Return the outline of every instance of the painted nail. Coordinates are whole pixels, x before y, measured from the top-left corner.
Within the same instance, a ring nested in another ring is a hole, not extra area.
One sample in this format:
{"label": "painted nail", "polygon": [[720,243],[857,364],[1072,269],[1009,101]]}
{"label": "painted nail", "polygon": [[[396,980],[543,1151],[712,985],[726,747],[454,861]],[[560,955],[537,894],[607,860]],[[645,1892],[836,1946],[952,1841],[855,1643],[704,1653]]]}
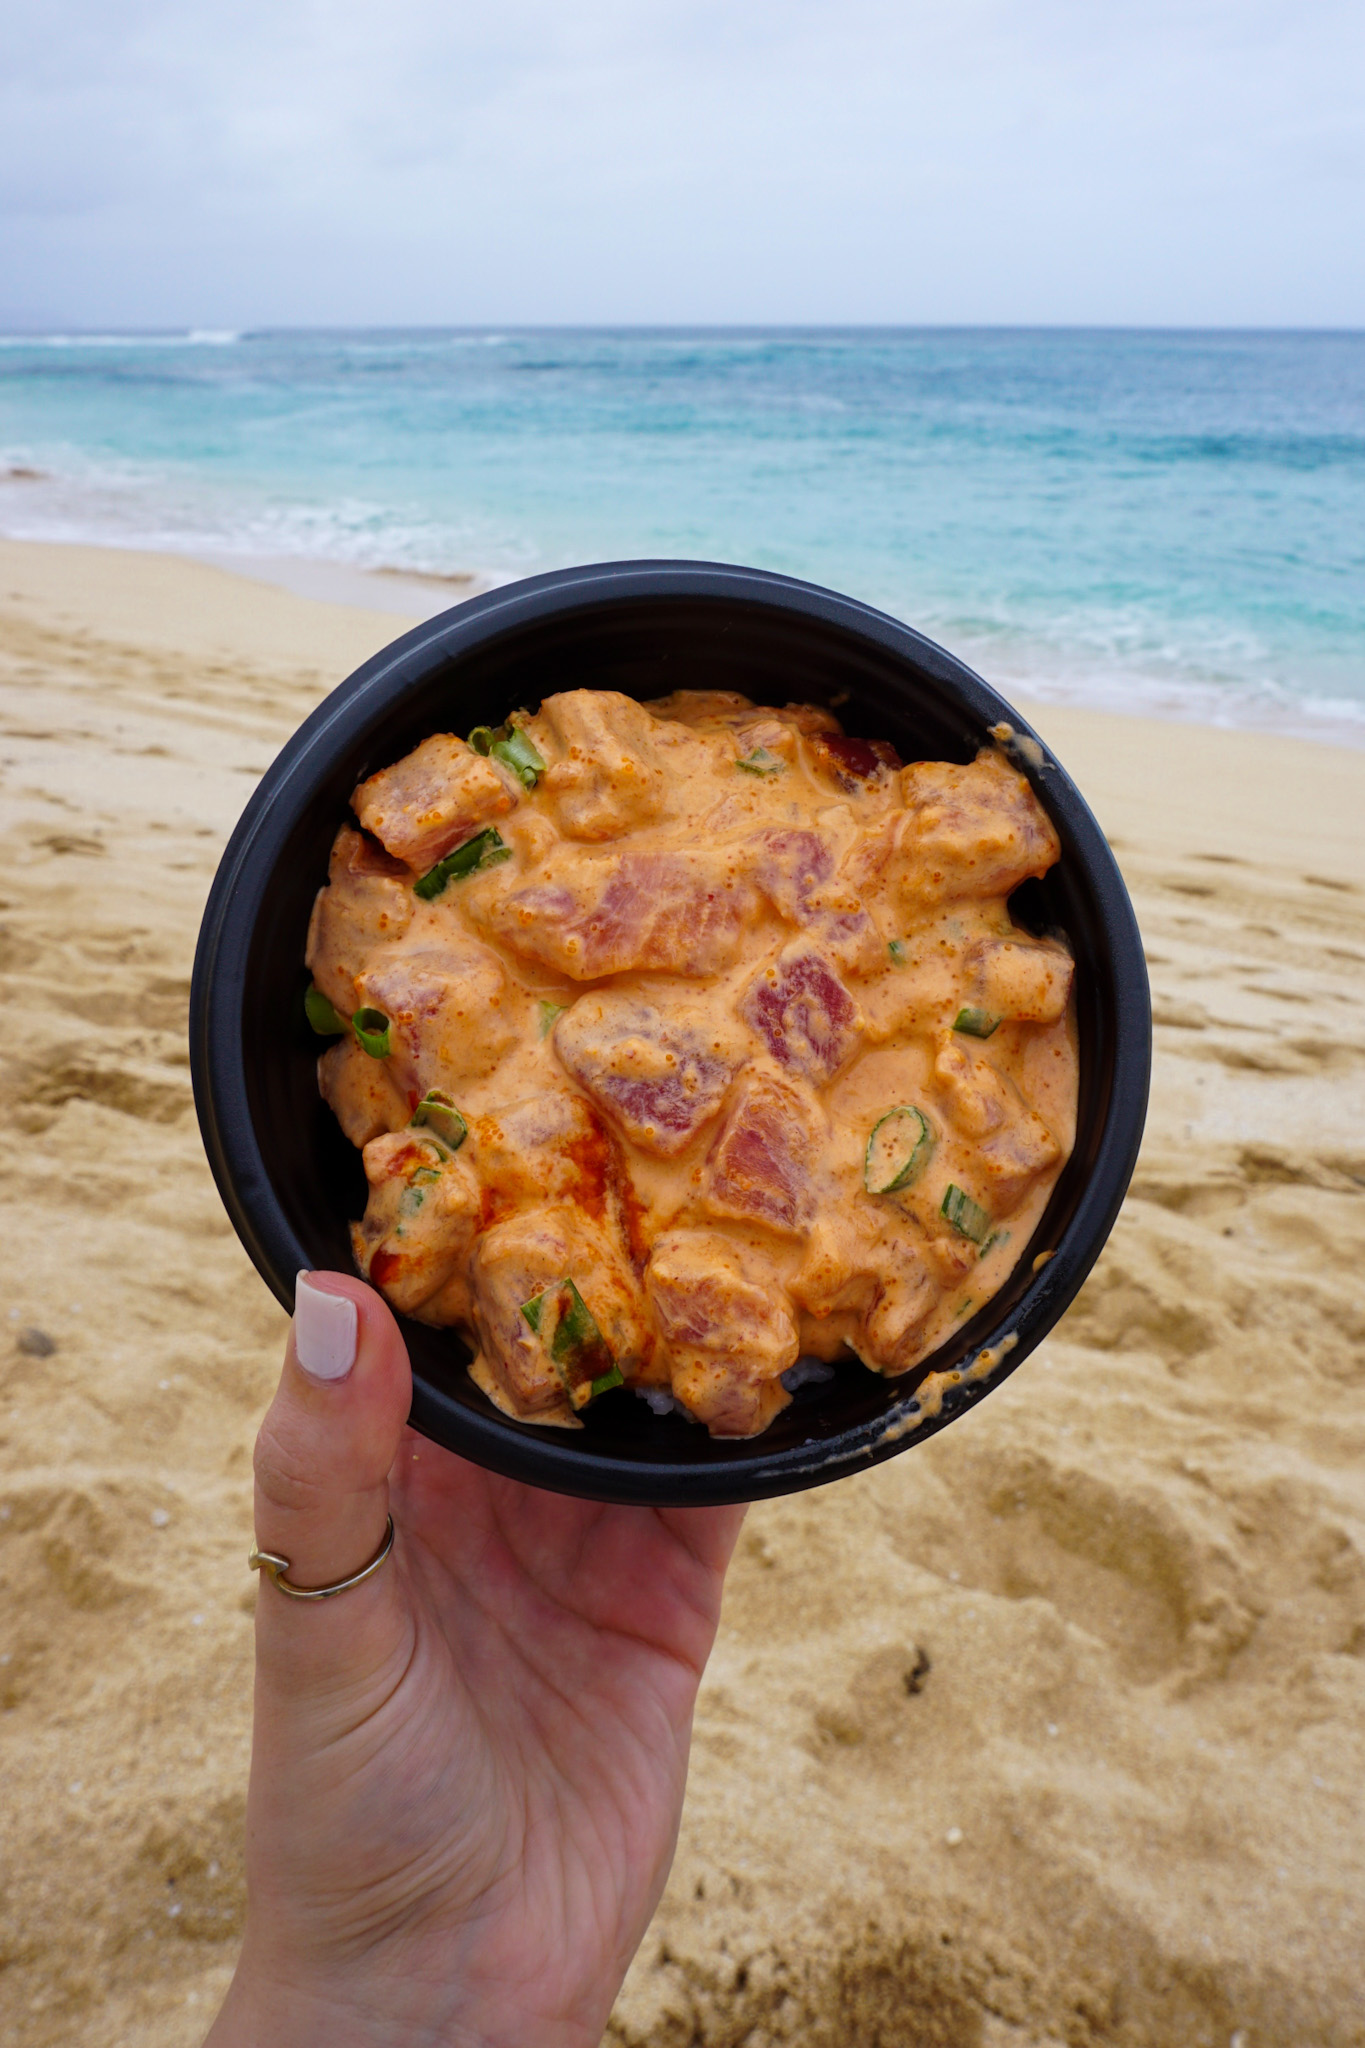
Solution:
{"label": "painted nail", "polygon": [[313,1285],[307,1272],[297,1274],[293,1327],[295,1350],[299,1364],[313,1378],[325,1381],[337,1381],[351,1371],[357,1351],[358,1319],[356,1304],[348,1297],[327,1292]]}

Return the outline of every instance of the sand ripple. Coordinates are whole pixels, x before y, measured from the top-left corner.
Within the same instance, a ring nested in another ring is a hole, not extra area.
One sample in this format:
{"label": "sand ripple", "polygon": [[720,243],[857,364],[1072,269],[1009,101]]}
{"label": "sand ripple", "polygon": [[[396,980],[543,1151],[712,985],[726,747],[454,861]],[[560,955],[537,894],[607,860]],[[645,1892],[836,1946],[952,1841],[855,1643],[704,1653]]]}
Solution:
{"label": "sand ripple", "polygon": [[[1365,1158],[1365,876],[1340,829],[1346,769],[1325,751],[1238,740],[1238,789],[1182,810],[1180,774],[1214,791],[1225,763],[1213,735],[1067,718],[1064,753],[1116,829],[1151,956],[1158,1020],[1153,1121],[1130,1201],[1094,1278],[1045,1350],[964,1422],[873,1474],[751,1514],[698,1718],[695,1766],[674,1879],[612,2021],[617,2048],[1059,2048],[1360,2048],[1365,1906]],[[0,2034],[17,2048],[189,2048],[222,1991],[238,1939],[250,1676],[249,1445],[276,1372],[284,1320],[245,1264],[203,1166],[190,1104],[183,1028],[193,935],[218,849],[268,755],[322,692],[394,627],[153,558],[0,547],[0,992],[6,1275],[0,1333]],[[1113,752],[1115,732],[1165,766],[1143,807]],[[1253,783],[1288,799],[1294,827],[1272,843]],[[47,1356],[18,1342],[35,1328],[53,1339]]]}

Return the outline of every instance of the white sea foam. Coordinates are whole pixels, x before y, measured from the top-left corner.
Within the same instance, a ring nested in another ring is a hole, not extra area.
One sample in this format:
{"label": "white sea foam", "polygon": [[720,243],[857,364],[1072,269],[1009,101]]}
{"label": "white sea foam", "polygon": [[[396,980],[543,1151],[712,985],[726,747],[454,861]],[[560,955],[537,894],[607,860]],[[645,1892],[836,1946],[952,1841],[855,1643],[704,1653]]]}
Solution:
{"label": "white sea foam", "polygon": [[[352,494],[326,503],[253,503],[190,473],[172,474],[129,461],[92,461],[77,449],[40,450],[17,443],[0,449],[0,531],[12,538],[58,543],[115,546],[251,565],[292,560],[354,571],[439,579],[469,576],[478,588],[500,584],[542,566],[513,536],[491,535],[471,521],[464,525],[409,514],[405,519],[379,501]],[[352,590],[347,601],[365,601]]]}
{"label": "white sea foam", "polygon": [[219,347],[237,344],[244,338],[239,330],[202,330],[197,329],[160,332],[102,332],[0,333],[0,348],[25,349],[159,349],[208,346]]}
{"label": "white sea foam", "polygon": [[1018,696],[1044,704],[1073,705],[1127,715],[1228,729],[1256,730],[1357,747],[1365,746],[1365,702],[1271,676],[1256,677],[1252,662],[1240,670],[1231,663],[1214,677],[1189,657],[1183,674],[1172,650],[1160,667],[1137,659],[1125,666],[1059,647],[1048,658],[999,644],[982,651],[960,637],[953,649],[1006,697]]}

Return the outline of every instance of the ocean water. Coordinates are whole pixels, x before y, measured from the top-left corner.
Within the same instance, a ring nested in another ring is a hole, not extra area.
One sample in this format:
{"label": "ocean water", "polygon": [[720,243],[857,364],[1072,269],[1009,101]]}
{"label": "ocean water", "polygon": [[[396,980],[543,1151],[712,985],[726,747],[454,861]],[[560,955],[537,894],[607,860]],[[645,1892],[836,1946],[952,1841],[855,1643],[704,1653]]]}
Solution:
{"label": "ocean water", "polygon": [[0,338],[0,531],[18,537],[96,541],[242,560],[270,558],[503,581],[568,562],[647,555],[706,557],[771,567],[845,590],[918,625],[1009,691],[1365,744],[1365,334],[941,330],[328,332]]}

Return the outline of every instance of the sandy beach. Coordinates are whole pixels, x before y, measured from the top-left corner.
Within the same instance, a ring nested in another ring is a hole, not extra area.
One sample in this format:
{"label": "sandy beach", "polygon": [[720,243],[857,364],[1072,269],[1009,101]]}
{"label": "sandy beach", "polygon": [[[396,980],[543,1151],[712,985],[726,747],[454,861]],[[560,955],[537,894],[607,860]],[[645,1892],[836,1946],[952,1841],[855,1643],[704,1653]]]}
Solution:
{"label": "sandy beach", "polygon": [[[979,1412],[876,1472],[751,1512],[702,1700],[678,1864],[607,2036],[619,2048],[1362,2048],[1365,2031],[1365,751],[1047,708],[1031,715],[1094,805],[1132,887],[1153,973],[1157,1051],[1149,1132],[1129,1202],[1098,1269],[1053,1338]],[[190,1092],[184,1025],[197,922],[221,847],[261,771],[306,711],[403,623],[169,557],[0,542],[0,964],[5,1262],[0,1350],[0,2037],[14,2048],[193,2048],[229,1979],[242,1920],[241,1836],[251,1720],[250,1447],[278,1368],[285,1322],[229,1230],[201,1152]]]}

